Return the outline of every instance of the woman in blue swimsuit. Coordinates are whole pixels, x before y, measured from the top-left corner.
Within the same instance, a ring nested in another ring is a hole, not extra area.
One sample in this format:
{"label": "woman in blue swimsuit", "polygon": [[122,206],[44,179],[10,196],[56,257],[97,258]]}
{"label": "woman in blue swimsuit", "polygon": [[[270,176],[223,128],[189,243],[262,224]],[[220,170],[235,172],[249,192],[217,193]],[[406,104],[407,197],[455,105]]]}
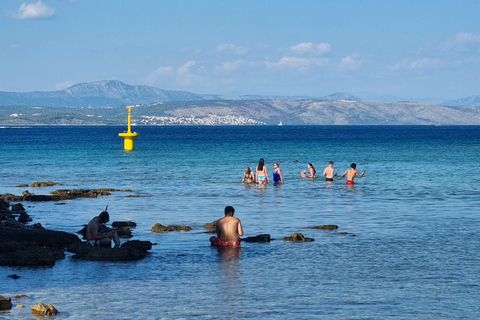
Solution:
{"label": "woman in blue swimsuit", "polygon": [[273,164],[274,168],[273,179],[275,183],[282,183],[283,181],[283,177],[281,169],[279,168],[279,164],[280,163],[276,162]]}
{"label": "woman in blue swimsuit", "polygon": [[264,160],[265,159],[261,158],[258,165],[256,169],[256,173],[257,181],[259,184],[266,184],[268,181],[269,180],[267,168],[265,164],[264,165]]}

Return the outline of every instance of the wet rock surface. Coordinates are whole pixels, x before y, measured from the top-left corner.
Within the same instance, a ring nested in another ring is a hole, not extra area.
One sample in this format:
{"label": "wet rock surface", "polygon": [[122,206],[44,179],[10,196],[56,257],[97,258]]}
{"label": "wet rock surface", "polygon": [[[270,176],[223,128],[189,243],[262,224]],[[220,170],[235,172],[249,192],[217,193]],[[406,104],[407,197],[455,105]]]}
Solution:
{"label": "wet rock surface", "polygon": [[96,198],[99,196],[104,196],[111,195],[111,192],[122,191],[124,190],[108,188],[102,188],[98,189],[64,189],[52,191],[51,190],[50,195],[36,195],[28,192],[24,192],[23,196],[18,196],[8,193],[0,195],[0,199],[8,202],[11,201],[53,201],[70,200],[78,198]]}
{"label": "wet rock surface", "polygon": [[58,314],[58,312],[56,308],[51,304],[38,303],[30,309],[33,314],[45,316],[53,316]]}
{"label": "wet rock surface", "polygon": [[288,237],[285,237],[281,240],[285,241],[300,242],[311,242],[315,240],[312,238],[307,238],[301,233],[293,233],[292,235]]}
{"label": "wet rock surface", "polygon": [[66,250],[77,254],[73,256],[74,259],[96,261],[132,261],[144,259],[149,254],[148,250],[151,250],[153,244],[148,241],[143,241],[135,240],[126,242],[119,248],[97,247],[92,247],[84,242],[70,245]]}
{"label": "wet rock surface", "polygon": [[204,224],[203,227],[208,230],[209,233],[216,233],[216,224],[217,220],[214,221],[209,223]]}
{"label": "wet rock surface", "polygon": [[157,233],[175,231],[191,231],[192,229],[193,228],[189,226],[171,225],[165,226],[159,223],[155,223],[155,224],[151,229],[151,231]]}
{"label": "wet rock surface", "polygon": [[260,243],[269,242],[274,239],[271,239],[270,234],[262,234],[252,237],[241,238],[243,239],[241,240],[244,242],[256,242]]}

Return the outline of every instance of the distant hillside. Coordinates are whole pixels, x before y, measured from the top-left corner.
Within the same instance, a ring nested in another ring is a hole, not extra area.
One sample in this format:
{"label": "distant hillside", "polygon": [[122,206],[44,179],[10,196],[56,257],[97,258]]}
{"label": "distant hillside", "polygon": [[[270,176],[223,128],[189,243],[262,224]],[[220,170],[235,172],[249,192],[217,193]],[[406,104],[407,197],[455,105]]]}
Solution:
{"label": "distant hillside", "polygon": [[[373,102],[344,100],[336,101],[301,99],[303,100],[227,100],[159,102],[148,104],[143,104],[132,108],[132,124],[138,125],[278,125],[281,121],[283,125],[480,125],[480,107],[449,107],[437,105],[408,102]],[[127,110],[124,106],[95,108],[91,107],[57,107],[5,106],[0,109],[0,125],[126,125],[127,119]]]}
{"label": "distant hillside", "polygon": [[[52,91],[18,92],[0,92],[0,105],[23,106],[41,106],[64,107],[101,107],[127,105],[134,105],[158,102],[185,101],[236,100],[288,100],[311,99],[313,97],[303,96],[274,96],[248,95],[228,97],[219,95],[209,94],[199,94],[183,91],[165,90],[150,86],[142,85],[130,85],[115,80],[76,84],[64,90]],[[317,98],[323,100],[347,100],[360,101],[361,99],[345,93],[336,93],[325,97]]]}
{"label": "distant hillside", "polygon": [[446,101],[442,103],[442,105],[447,106],[469,106],[480,107],[480,95],[475,95],[477,96],[472,96],[455,100]]}
{"label": "distant hillside", "polygon": [[0,105],[35,106],[46,106],[63,107],[67,106],[84,107],[94,107],[115,106],[133,104],[140,104],[156,102],[175,101],[190,101],[219,99],[220,96],[195,94],[190,92],[165,90],[145,85],[128,85],[120,81],[99,81],[97,82],[77,84],[63,90],[53,91],[40,91],[20,93],[14,92],[0,92]]}

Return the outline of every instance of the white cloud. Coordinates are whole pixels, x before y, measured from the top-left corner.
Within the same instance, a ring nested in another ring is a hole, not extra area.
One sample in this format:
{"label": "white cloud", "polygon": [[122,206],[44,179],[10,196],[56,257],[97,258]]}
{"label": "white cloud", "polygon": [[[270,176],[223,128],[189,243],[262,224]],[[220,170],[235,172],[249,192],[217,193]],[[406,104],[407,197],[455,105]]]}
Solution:
{"label": "white cloud", "polygon": [[237,61],[223,63],[222,65],[218,66],[215,67],[215,72],[218,73],[230,73],[248,64],[247,63],[245,60],[239,59],[240,60],[235,60]]}
{"label": "white cloud", "polygon": [[185,86],[200,82],[202,79],[201,77],[192,73],[191,68],[197,64],[192,60],[175,69],[173,66],[160,67],[147,76],[144,80],[145,84],[154,85],[159,82],[165,81],[166,80],[170,82],[174,81],[181,86]]}
{"label": "white cloud", "polygon": [[399,63],[393,67],[394,70],[411,69],[413,70],[418,69],[432,69],[439,68],[445,66],[445,64],[443,60],[436,58],[423,58],[421,59],[416,60],[412,61],[409,61],[406,59]]}
{"label": "white cloud", "polygon": [[177,68],[176,75],[176,80],[178,84],[183,85],[188,85],[201,81],[201,79],[199,76],[195,75],[191,72],[190,68],[194,66],[196,62],[192,60],[186,63],[186,64],[182,66]]}
{"label": "white cloud", "polygon": [[159,78],[166,77],[170,77],[174,75],[174,71],[173,67],[169,66],[165,67],[160,67],[158,68],[145,78],[145,82],[150,85],[153,85]]}
{"label": "white cloud", "polygon": [[480,52],[480,36],[472,33],[459,33],[454,37],[446,40],[442,45],[442,49],[449,51],[462,52],[466,52],[472,50],[477,51],[475,52]]}
{"label": "white cloud", "polygon": [[331,51],[331,47],[329,43],[325,43],[315,44],[310,42],[308,43],[300,43],[294,46],[290,47],[290,49],[293,53],[298,54],[311,54],[320,55]]}
{"label": "white cloud", "polygon": [[247,47],[237,46],[233,44],[229,43],[228,44],[224,44],[220,45],[215,49],[220,52],[225,52],[234,54],[239,55],[245,55],[247,52]]}
{"label": "white cloud", "polygon": [[350,55],[352,56],[348,56],[342,59],[340,63],[340,67],[341,69],[352,70],[358,70],[361,66],[363,62],[363,61],[359,59],[357,55]]}
{"label": "white cloud", "polygon": [[324,65],[329,61],[325,58],[310,58],[288,57],[283,57],[277,62],[273,62],[265,61],[267,68],[285,68],[304,69],[312,67],[318,67]]}
{"label": "white cloud", "polygon": [[43,19],[51,17],[55,14],[55,10],[42,3],[42,1],[38,1],[35,3],[29,3],[31,4],[24,3],[21,5],[17,12],[13,12],[7,13],[7,16],[16,19]]}
{"label": "white cloud", "polygon": [[55,85],[56,89],[58,90],[62,90],[67,88],[70,87],[75,84],[74,82],[70,81],[64,81],[66,82],[59,83]]}

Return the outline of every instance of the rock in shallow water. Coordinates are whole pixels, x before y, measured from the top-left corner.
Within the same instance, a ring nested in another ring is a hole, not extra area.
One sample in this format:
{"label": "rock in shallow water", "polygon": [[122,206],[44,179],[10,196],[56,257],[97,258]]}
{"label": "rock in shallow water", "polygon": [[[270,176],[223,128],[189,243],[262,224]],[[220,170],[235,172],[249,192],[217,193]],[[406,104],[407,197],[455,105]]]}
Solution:
{"label": "rock in shallow water", "polygon": [[32,307],[31,310],[32,313],[46,316],[50,316],[57,315],[58,313],[57,309],[51,304],[38,303],[38,304]]}

